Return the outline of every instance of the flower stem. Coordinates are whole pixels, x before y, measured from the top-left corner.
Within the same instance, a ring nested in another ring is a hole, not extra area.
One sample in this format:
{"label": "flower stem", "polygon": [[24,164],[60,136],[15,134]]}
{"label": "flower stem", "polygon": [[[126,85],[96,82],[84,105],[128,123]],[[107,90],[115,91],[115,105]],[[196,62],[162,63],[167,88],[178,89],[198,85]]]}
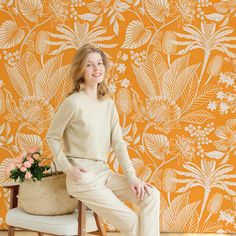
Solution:
{"label": "flower stem", "polygon": [[161,165],[158,166],[158,169],[162,168],[161,167],[174,160],[178,157],[178,153],[177,155],[173,157],[167,161],[166,162],[162,162]]}
{"label": "flower stem", "polygon": [[146,55],[148,55],[149,49],[151,45],[151,44],[158,33],[165,27],[173,23],[177,20],[179,20],[177,19],[181,16],[178,16],[174,18],[174,19],[167,23],[162,25],[161,27],[157,29],[155,33],[153,35],[150,41],[149,42],[148,47],[147,45]]}
{"label": "flower stem", "polygon": [[19,52],[20,57],[22,52],[23,47],[27,41],[28,38],[33,31],[37,28],[44,24],[50,20],[52,20],[50,19],[54,16],[52,16],[50,17],[44,21],[39,24],[35,25],[28,33],[25,37],[23,42],[22,42]]}

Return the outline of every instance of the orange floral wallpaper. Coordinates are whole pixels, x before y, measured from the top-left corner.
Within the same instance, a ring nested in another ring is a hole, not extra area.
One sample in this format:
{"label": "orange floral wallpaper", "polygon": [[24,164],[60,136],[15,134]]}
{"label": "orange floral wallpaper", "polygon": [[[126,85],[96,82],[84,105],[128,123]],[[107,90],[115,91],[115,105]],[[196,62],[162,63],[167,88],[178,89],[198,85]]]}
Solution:
{"label": "orange floral wallpaper", "polygon": [[[161,192],[161,214],[160,223],[162,232],[200,232],[236,233],[236,174],[235,170],[236,142],[236,69],[235,42],[236,0],[221,0],[217,1],[201,0],[84,0],[0,0],[0,151],[0,185],[10,182],[4,171],[7,164],[29,145],[38,145],[42,147],[44,156],[51,156],[45,140],[45,134],[56,109],[70,89],[69,69],[71,60],[78,47],[87,42],[94,43],[105,51],[112,62],[108,80],[110,90],[116,102],[124,135],[132,161],[140,178],[156,186]],[[5,215],[9,205],[9,192],[0,187],[0,229],[6,229]],[[112,152],[108,161],[115,171],[120,171],[119,165]]]}

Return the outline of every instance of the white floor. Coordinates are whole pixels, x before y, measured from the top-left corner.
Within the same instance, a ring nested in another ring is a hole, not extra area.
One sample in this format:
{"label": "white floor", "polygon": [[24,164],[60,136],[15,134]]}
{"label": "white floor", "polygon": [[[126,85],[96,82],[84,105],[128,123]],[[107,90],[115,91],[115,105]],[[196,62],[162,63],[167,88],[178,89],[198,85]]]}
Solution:
{"label": "white floor", "polygon": [[[169,233],[162,233],[161,236],[236,236],[236,234],[185,234]],[[38,234],[37,233],[27,232],[18,232],[14,235],[17,236],[38,236]],[[120,234],[118,233],[108,233],[107,236],[120,236]],[[7,236],[7,231],[0,231],[0,236]],[[87,234],[87,236],[94,236],[91,234]]]}

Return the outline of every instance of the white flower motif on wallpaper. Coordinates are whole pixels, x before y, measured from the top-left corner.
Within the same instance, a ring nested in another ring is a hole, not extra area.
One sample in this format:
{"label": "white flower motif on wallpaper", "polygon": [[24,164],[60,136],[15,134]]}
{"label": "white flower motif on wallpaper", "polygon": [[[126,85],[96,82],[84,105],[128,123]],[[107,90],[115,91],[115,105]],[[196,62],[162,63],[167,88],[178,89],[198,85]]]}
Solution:
{"label": "white flower motif on wallpaper", "polygon": [[[149,121],[149,124],[166,133],[170,132],[174,128],[180,128],[180,122],[187,122],[199,124],[209,119],[215,118],[210,113],[203,109],[193,110],[204,105],[207,101],[207,99],[211,98],[216,90],[217,86],[214,85],[206,87],[202,90],[198,90],[196,71],[199,65],[188,65],[189,58],[186,56],[179,58],[172,62],[172,63],[168,69],[166,62],[163,60],[161,55],[157,51],[153,50],[151,54],[147,56],[147,59],[143,65],[139,68],[133,65],[133,69],[136,76],[136,79],[141,90],[147,98],[145,107],[140,100],[138,95],[133,91],[134,103],[134,109],[136,113],[133,117],[134,120],[143,122],[145,120]],[[178,99],[181,103],[177,103]],[[181,106],[177,104],[182,104],[182,108]]]}
{"label": "white flower motif on wallpaper", "polygon": [[236,155],[236,119],[231,119],[226,121],[226,125],[217,127],[215,133],[218,138],[222,138],[220,140],[216,140],[214,143],[218,150],[220,150],[225,152],[229,151],[228,152],[234,151],[233,155]]}
{"label": "white flower motif on wallpaper", "polygon": [[209,101],[208,106],[207,108],[212,111],[215,111],[222,115],[232,114],[236,112],[236,92],[235,94],[236,88],[235,84],[236,80],[236,73],[234,72],[226,71],[225,73],[221,72],[219,75],[218,80],[218,84],[222,85],[220,90],[216,93],[213,99]]}
{"label": "white flower motif on wallpaper", "polygon": [[16,122],[21,124],[17,130],[19,132],[23,127],[27,127],[28,129],[36,132],[40,134],[44,131],[45,127],[47,127],[52,118],[54,113],[54,109],[53,108],[49,103],[48,101],[43,98],[35,97],[25,97],[21,99],[19,99],[19,105],[17,106],[15,102],[9,94],[8,94],[6,98],[7,105],[8,111],[9,113],[4,118],[10,122]]}
{"label": "white flower motif on wallpaper", "polygon": [[215,134],[217,138],[221,138],[219,140],[215,140],[214,143],[214,144],[218,150],[209,152],[207,152],[204,154],[208,157],[218,159],[222,159],[221,163],[227,163],[231,155],[235,156],[236,154],[236,119],[230,119],[226,121],[226,125],[224,126],[220,126],[215,130]]}
{"label": "white flower motif on wallpaper", "polygon": [[47,0],[42,2],[46,3],[45,4],[45,10],[48,10],[47,14],[48,14],[49,19],[52,18],[55,23],[65,23],[66,20],[68,20],[68,8],[71,3],[72,5],[72,2],[67,0]]}
{"label": "white flower motif on wallpaper", "polygon": [[49,59],[46,63],[41,65],[33,53],[28,50],[27,49],[23,56],[21,57],[16,65],[12,66],[5,64],[10,80],[15,91],[20,97],[18,106],[16,102],[13,98],[11,93],[6,88],[4,94],[7,113],[3,116],[10,122],[16,122],[20,124],[16,132],[18,132],[23,128],[27,128],[38,133],[42,133],[52,119],[54,112],[54,107],[48,102],[57,95],[58,97],[57,105],[63,99],[70,89],[69,70],[70,66],[68,65],[61,66],[62,60],[62,55]]}
{"label": "white flower motif on wallpaper", "polygon": [[18,2],[18,6],[20,11],[24,17],[28,19],[29,21],[34,22],[38,21],[39,19],[39,17],[41,17],[43,13],[43,5],[41,0],[19,0],[21,1],[16,1]]}

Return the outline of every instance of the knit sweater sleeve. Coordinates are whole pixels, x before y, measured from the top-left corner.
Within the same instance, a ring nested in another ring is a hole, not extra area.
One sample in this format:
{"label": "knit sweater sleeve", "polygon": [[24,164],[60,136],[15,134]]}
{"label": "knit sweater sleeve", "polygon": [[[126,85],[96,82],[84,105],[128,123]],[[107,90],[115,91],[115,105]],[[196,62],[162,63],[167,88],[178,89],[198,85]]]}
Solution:
{"label": "knit sweater sleeve", "polygon": [[128,153],[126,144],[123,138],[122,131],[119,121],[119,117],[114,101],[112,101],[112,110],[111,129],[111,144],[112,148],[115,153],[117,160],[118,158],[119,163],[121,166],[123,171],[126,176],[128,181],[130,182],[134,179],[136,178],[135,171],[133,167]]}
{"label": "knit sweater sleeve", "polygon": [[72,101],[68,98],[66,98],[62,104],[59,107],[53,118],[49,128],[46,135],[46,140],[56,162],[57,163],[59,164],[60,168],[62,168],[63,172],[66,172],[71,166],[71,165],[67,159],[64,152],[62,150],[62,146],[61,142],[63,134],[67,126],[68,126],[75,115],[76,111],[75,106]]}

